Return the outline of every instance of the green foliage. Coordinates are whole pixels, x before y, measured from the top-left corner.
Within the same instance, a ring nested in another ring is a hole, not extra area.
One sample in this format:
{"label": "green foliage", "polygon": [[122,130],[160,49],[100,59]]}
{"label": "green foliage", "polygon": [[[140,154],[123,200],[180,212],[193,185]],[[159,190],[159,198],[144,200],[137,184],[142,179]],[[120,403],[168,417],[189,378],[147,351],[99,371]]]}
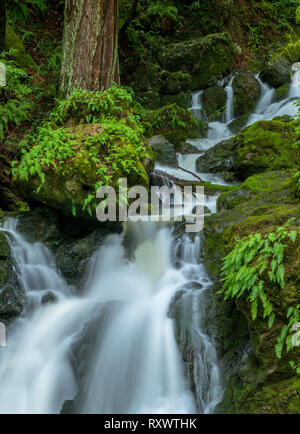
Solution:
{"label": "green foliage", "polygon": [[[58,105],[50,115],[50,120],[36,130],[31,136],[27,136],[20,145],[22,149],[22,157],[20,162],[13,162],[13,172],[14,179],[27,181],[32,177],[38,176],[40,180],[39,190],[47,181],[47,174],[53,174],[71,178],[75,176],[80,178],[82,182],[96,192],[103,185],[115,184],[120,177],[129,176],[132,180],[135,175],[138,179],[147,178],[144,167],[141,161],[145,158],[151,159],[143,138],[143,129],[136,118],[127,107],[132,101],[132,96],[124,89],[119,89],[115,87],[103,92],[89,92],[78,88],[68,100],[60,101]],[[84,205],[91,214],[95,202],[95,194],[90,193],[87,198]],[[62,126],[68,119],[75,119],[83,121],[83,124],[68,128]],[[73,205],[73,214],[75,209]]]}
{"label": "green foliage", "polygon": [[27,97],[32,93],[32,89],[29,84],[29,77],[27,73],[16,65],[15,61],[8,59],[15,54],[16,50],[11,49],[7,52],[2,52],[0,56],[0,60],[6,65],[6,87],[2,89],[2,96],[0,104],[0,138],[3,139],[10,126],[18,125],[22,122],[30,119],[32,114],[33,105],[32,101]]}
{"label": "green foliage", "polygon": [[178,9],[175,7],[169,4],[168,0],[161,0],[159,1],[151,1],[148,8],[146,12],[146,16],[148,16],[152,18],[157,18],[157,17],[161,19],[167,18],[174,22],[178,21]]}
{"label": "green foliage", "polygon": [[108,90],[103,92],[94,92],[81,89],[80,88],[76,89],[68,99],[59,101],[55,110],[51,113],[50,118],[55,124],[62,125],[71,120],[77,123],[94,123],[102,121],[104,118],[108,117],[118,119],[123,118],[127,120],[128,125],[136,126],[136,120],[131,111],[131,105],[133,105],[133,96],[127,89],[114,86]]}
{"label": "green foliage", "polygon": [[44,17],[46,13],[48,7],[47,0],[9,0],[9,2],[6,2],[6,7],[8,12],[9,20],[13,22],[19,21],[24,23],[30,19],[30,14],[31,10],[40,15]]}
{"label": "green foliage", "polygon": [[[277,339],[277,343],[275,347],[275,352],[278,359],[281,359],[284,348],[286,348],[287,353],[294,348],[293,343],[293,336],[295,333],[295,331],[291,329],[294,324],[300,321],[300,305],[295,306],[297,307],[292,306],[288,309],[287,313],[287,317],[288,323],[283,326],[280,334]],[[300,369],[296,368],[294,362],[290,362],[292,368],[295,369],[300,375]]]}
{"label": "green foliage", "polygon": [[269,328],[273,325],[275,319],[275,315],[273,311],[273,306],[264,290],[265,282],[267,281],[283,289],[285,285],[285,268],[283,264],[285,246],[284,241],[289,238],[295,243],[297,235],[297,231],[292,231],[288,232],[287,227],[292,220],[291,220],[284,226],[278,227],[277,231],[264,235],[256,233],[237,241],[234,248],[224,259],[224,264],[222,270],[224,284],[221,292],[225,294],[225,299],[232,298],[238,298],[247,293],[251,306],[251,312],[253,321],[257,318],[260,305],[263,311],[263,318],[269,318]]}

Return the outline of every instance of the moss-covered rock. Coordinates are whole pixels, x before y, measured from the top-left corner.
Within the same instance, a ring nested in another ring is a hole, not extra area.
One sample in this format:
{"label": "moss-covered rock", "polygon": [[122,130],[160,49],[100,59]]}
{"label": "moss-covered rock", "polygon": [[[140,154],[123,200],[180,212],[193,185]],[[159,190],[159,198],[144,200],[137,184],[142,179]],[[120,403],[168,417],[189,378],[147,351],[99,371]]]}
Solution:
{"label": "moss-covered rock", "polygon": [[23,143],[24,148],[21,160],[14,168],[14,180],[19,190],[30,203],[38,202],[53,208],[68,216],[75,215],[82,218],[96,217],[92,209],[96,204],[95,198],[96,192],[103,185],[117,186],[119,178],[127,178],[128,186],[141,185],[148,187],[149,181],[149,175],[153,168],[153,156],[151,148],[143,135],[144,131],[138,117],[134,115],[133,110],[134,103],[131,95],[123,88],[113,87],[104,92],[91,92],[78,89],[66,100],[62,100],[50,116],[51,121],[47,122],[33,135],[28,137]]}
{"label": "moss-covered rock", "polygon": [[232,134],[237,135],[247,124],[249,117],[249,113],[245,113],[245,114],[241,116],[234,120],[228,125],[232,133]]}
{"label": "moss-covered rock", "polygon": [[233,104],[234,112],[236,116],[240,116],[253,111],[259,99],[260,95],[260,86],[254,74],[247,72],[239,72],[235,77],[232,84],[234,93],[234,97]]}
{"label": "moss-covered rock", "polygon": [[[276,320],[272,328],[268,327],[267,321],[260,313],[256,320],[252,321],[250,301],[243,297],[237,299],[235,308],[230,301],[224,301],[222,295],[217,295],[217,311],[219,316],[226,318],[230,308],[233,320],[217,324],[216,339],[227,370],[227,384],[222,403],[218,406],[218,412],[227,413],[299,413],[299,378],[289,366],[289,360],[294,359],[296,363],[300,361],[299,354],[295,351],[291,354],[284,354],[282,359],[278,360],[275,355],[275,345],[282,326],[286,321],[286,314],[288,307],[300,301],[299,283],[300,279],[299,271],[300,244],[288,240],[284,256],[284,262],[286,273],[284,290],[265,281],[265,290],[273,305],[276,315]],[[296,218],[290,228],[296,231],[300,237],[300,204],[294,199],[291,183],[291,176],[285,173],[273,172],[249,178],[241,187],[252,196],[248,200],[236,203],[236,197],[232,197],[231,208],[206,218],[204,251],[209,272],[218,282],[223,258],[234,247],[235,239],[257,232],[267,234],[275,230],[291,218]],[[239,343],[240,349],[233,354],[233,350],[236,346],[236,341],[230,338],[231,332],[235,334],[241,320],[236,311],[240,311],[248,323],[247,330],[241,336]],[[216,292],[222,285],[220,279],[216,286]],[[226,346],[222,339],[226,336]],[[265,175],[266,184],[262,183]],[[277,392],[278,400],[274,399]]]}
{"label": "moss-covered rock", "polygon": [[195,90],[203,88],[207,85],[213,76],[220,77],[227,72],[231,64],[235,50],[231,37],[226,33],[210,34],[203,38],[199,38],[179,43],[171,44],[162,50],[160,57],[161,64],[168,70],[172,72],[180,71],[191,74],[192,78],[191,89]]}
{"label": "moss-covered rock", "polygon": [[147,112],[143,119],[143,124],[146,129],[147,136],[149,137],[155,135],[162,135],[174,145],[176,149],[187,139],[199,137],[204,134],[205,128],[204,124],[194,119],[190,111],[184,109],[174,104],[156,110]]}
{"label": "moss-covered rock", "polygon": [[[84,124],[62,130],[64,135],[61,143],[61,138],[56,142],[52,142],[54,149],[63,143],[66,147],[67,151],[61,158],[59,165],[53,165],[50,160],[48,166],[43,167],[43,178],[38,175],[22,177],[22,168],[29,163],[22,160],[14,178],[19,191],[31,202],[38,202],[59,211],[64,215],[85,218],[89,218],[89,213],[87,209],[87,200],[90,195],[95,197],[97,186],[105,184],[103,176],[114,186],[119,178],[127,178],[129,186],[139,185],[148,186],[149,180],[146,167],[151,171],[146,151],[148,145],[140,139],[140,154],[136,152],[135,144],[130,142],[130,137],[125,135],[125,131],[120,130],[106,129],[104,124]],[[37,141],[32,148],[32,152],[41,145]],[[114,177],[110,176],[114,167]],[[93,218],[97,217],[92,213]]]}
{"label": "moss-covered rock", "polygon": [[14,49],[18,51],[14,54],[12,56],[16,61],[18,65],[24,68],[31,68],[35,69],[37,66],[33,59],[32,58],[26,51],[23,43],[21,39],[13,30],[8,23],[7,25],[6,23],[6,48],[7,50],[12,49]]}
{"label": "moss-covered rock", "polygon": [[289,91],[290,86],[289,83],[287,83],[283,85],[276,89],[275,90],[275,96],[277,100],[280,100],[288,97]]}
{"label": "moss-covered rock", "polygon": [[169,165],[167,166],[172,166],[176,165],[177,161],[175,149],[174,145],[169,142],[169,141],[164,138],[166,137],[159,135],[161,136],[154,136],[149,139],[149,144],[151,147],[153,149],[156,161],[162,164]]}
{"label": "moss-covered rock", "polygon": [[287,55],[279,56],[266,65],[264,69],[260,72],[260,78],[271,86],[277,88],[282,86],[285,84],[290,82],[291,76],[291,60],[287,60]]}
{"label": "moss-covered rock", "polygon": [[167,73],[164,79],[163,88],[163,92],[167,95],[175,95],[181,92],[182,91],[186,91],[190,89],[191,87],[191,78],[190,74],[186,73],[183,73],[179,71],[180,72]]}
{"label": "moss-covered rock", "polygon": [[224,112],[226,105],[227,98],[227,94],[223,87],[219,86],[211,86],[203,91],[202,104],[203,102],[203,108],[208,119],[211,120],[220,120]]}
{"label": "moss-covered rock", "polygon": [[263,172],[269,170],[279,170],[289,168],[297,168],[299,159],[299,145],[294,144],[296,140],[295,131],[298,121],[285,122],[281,119],[270,121],[259,121],[240,132],[236,137],[222,142],[210,149],[202,156],[197,160],[196,165],[198,171],[205,170],[228,175],[233,175],[239,179],[244,180],[253,174]]}

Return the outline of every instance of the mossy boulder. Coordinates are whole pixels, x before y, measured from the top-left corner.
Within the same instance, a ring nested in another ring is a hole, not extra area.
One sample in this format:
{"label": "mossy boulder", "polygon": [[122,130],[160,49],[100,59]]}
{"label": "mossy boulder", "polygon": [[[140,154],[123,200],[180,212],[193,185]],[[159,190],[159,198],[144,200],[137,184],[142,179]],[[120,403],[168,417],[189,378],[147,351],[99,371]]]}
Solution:
{"label": "mossy boulder", "polygon": [[221,120],[223,114],[226,106],[227,94],[223,87],[219,86],[211,86],[203,91],[202,102],[204,111],[206,115],[209,120]]}
{"label": "mossy boulder", "polygon": [[233,106],[235,115],[240,116],[253,111],[259,99],[260,95],[260,86],[254,74],[247,72],[241,72],[237,74],[232,83],[234,94]]}
{"label": "mossy boulder", "polygon": [[32,58],[26,51],[23,43],[21,39],[12,29],[9,24],[6,24],[6,50],[14,49],[18,51],[12,56],[16,61],[19,66],[25,68],[31,68],[35,69],[37,66]]}
{"label": "mossy boulder", "polygon": [[259,121],[248,127],[239,133],[236,137],[223,141],[207,151],[203,156],[199,157],[196,163],[196,167],[198,171],[205,170],[223,174],[232,175],[239,179],[244,180],[253,174],[263,172],[269,170],[296,169],[299,161],[299,145],[295,145],[296,138],[295,131],[298,121],[285,122],[281,119],[270,121]]}
{"label": "mossy boulder", "polygon": [[140,61],[138,67],[131,73],[126,73],[126,77],[122,82],[129,85],[134,88],[136,96],[137,101],[141,104],[148,109],[155,109],[161,107],[161,98],[162,88],[164,83],[162,70],[160,66],[156,63],[152,61]]}
{"label": "mossy boulder", "polygon": [[182,91],[175,95],[162,95],[161,98],[161,104],[162,106],[175,104],[185,109],[189,109],[191,105],[191,92]]}
{"label": "mossy boulder", "polygon": [[265,82],[271,86],[277,88],[282,86],[285,84],[290,82],[291,76],[291,60],[287,60],[288,53],[277,57],[265,66],[265,67],[260,74],[260,78]]}
{"label": "mossy boulder", "polygon": [[162,49],[160,56],[160,62],[163,67],[169,71],[174,72],[179,71],[183,73],[189,73],[192,78],[191,89],[196,90],[204,88],[213,77],[222,77],[230,68],[235,52],[235,48],[232,40],[229,34],[225,33],[218,33],[209,35],[205,37],[192,39],[188,41],[170,44],[166,47]]}
{"label": "mossy boulder", "polygon": [[159,136],[154,136],[149,139],[149,144],[153,150],[155,156],[156,162],[170,166],[174,166],[178,163],[177,162],[176,154],[174,145],[167,140],[166,140],[164,136],[158,135]]}
{"label": "mossy boulder", "polygon": [[275,94],[276,100],[281,100],[287,98],[289,93],[290,84],[288,83],[287,83],[275,89]]}
{"label": "mossy boulder", "polygon": [[291,173],[279,171],[267,172],[251,176],[244,181],[238,189],[223,193],[219,197],[217,201],[217,207],[218,211],[228,209],[232,209],[244,202],[246,202],[259,193],[276,191],[280,191],[286,189],[291,189],[293,184],[293,177]]}
{"label": "mossy boulder", "polygon": [[167,95],[176,95],[182,91],[188,91],[191,87],[191,78],[190,74],[186,73],[183,73],[179,71],[180,72],[167,73],[164,79],[163,88],[163,93]]}
{"label": "mossy boulder", "polygon": [[[221,294],[217,295],[216,310],[218,317],[226,320],[216,324],[216,339],[227,374],[227,383],[222,403],[218,407],[217,411],[223,413],[300,413],[299,400],[300,389],[299,378],[289,366],[289,360],[295,360],[296,364],[300,362],[299,352],[293,350],[290,354],[284,353],[282,359],[277,359],[275,355],[275,345],[283,324],[286,323],[286,313],[289,306],[299,303],[300,299],[299,285],[300,279],[299,270],[300,244],[299,237],[297,242],[287,241],[283,261],[285,268],[285,288],[281,289],[265,280],[265,290],[272,303],[276,316],[275,322],[271,330],[260,312],[256,321],[252,321],[250,301],[243,296],[233,302],[225,299]],[[235,246],[235,238],[240,238],[255,233],[267,234],[276,230],[291,218],[295,219],[290,226],[290,230],[295,230],[300,237],[300,205],[294,197],[291,185],[292,176],[282,172],[261,174],[258,180],[251,176],[242,186],[243,191],[251,192],[252,197],[245,201],[235,204],[236,197],[232,197],[231,207],[206,218],[204,233],[205,237],[204,252],[209,272],[216,282],[216,291],[222,287],[221,274],[222,258]],[[241,335],[238,343],[239,351],[233,351],[237,346],[236,331],[241,325],[241,319],[237,312],[240,312],[248,324],[247,329]],[[263,175],[267,179],[266,186],[263,182]],[[230,311],[230,322],[227,318]]]}
{"label": "mossy boulder", "polygon": [[185,140],[203,136],[205,131],[205,124],[194,119],[190,111],[184,109],[174,104],[152,111],[148,111],[143,118],[143,124],[146,130],[146,133],[148,137],[155,135],[162,135],[169,141],[174,144],[176,151]]}
{"label": "mossy boulder", "polygon": [[[42,179],[38,174],[34,176],[30,175],[22,179],[22,167],[27,165],[28,161],[22,160],[14,179],[18,189],[30,203],[38,202],[56,210],[67,216],[76,216],[82,218],[97,218],[93,212],[91,217],[85,205],[89,195],[96,196],[97,185],[104,185],[101,174],[103,173],[110,185],[116,186],[119,178],[127,178],[128,186],[141,185],[148,187],[149,183],[149,175],[153,167],[151,149],[146,141],[139,137],[140,143],[140,151],[136,152],[136,143],[130,141],[130,136],[125,136],[126,130],[118,129],[111,129],[108,125],[92,124],[81,124],[75,127],[61,128],[62,138],[58,139],[58,143],[52,142],[54,149],[58,146],[66,146],[66,153],[61,156],[60,164],[50,164],[43,167],[43,174]],[[40,146],[38,140],[32,147],[33,154]],[[110,176],[114,167],[114,177]]]}
{"label": "mossy boulder", "polygon": [[246,126],[249,118],[249,113],[245,113],[245,114],[232,121],[228,126],[233,134],[236,135]]}

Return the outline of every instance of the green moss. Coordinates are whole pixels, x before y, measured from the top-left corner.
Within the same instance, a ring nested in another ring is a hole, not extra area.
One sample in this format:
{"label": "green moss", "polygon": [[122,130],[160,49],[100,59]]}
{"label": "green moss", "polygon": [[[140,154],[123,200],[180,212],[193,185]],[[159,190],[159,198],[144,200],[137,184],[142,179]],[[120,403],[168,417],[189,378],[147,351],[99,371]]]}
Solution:
{"label": "green moss", "polygon": [[[108,91],[96,93],[78,90],[67,100],[61,101],[50,117],[51,121],[46,123],[23,142],[23,154],[20,162],[16,162],[13,171],[14,180],[27,199],[41,202],[61,211],[68,215],[85,215],[91,212],[91,204],[96,207],[95,194],[101,185],[107,185],[116,186],[119,178],[127,178],[128,186],[141,185],[148,187],[149,181],[148,175],[153,167],[153,154],[151,149],[143,135],[143,129],[138,119],[134,115],[131,107],[132,97],[123,89],[112,88]],[[81,123],[75,126],[57,128],[53,121],[57,124],[71,124],[75,121],[88,121],[92,123]]]}
{"label": "green moss", "polygon": [[283,99],[287,97],[289,92],[289,88],[290,86],[288,82],[280,87],[276,89],[275,88],[275,93],[277,100],[279,100]]}
{"label": "green moss", "polygon": [[283,50],[281,51],[279,55],[283,57],[292,63],[300,61],[300,40],[299,38],[296,42],[292,42],[285,46]]}
{"label": "green moss", "polygon": [[188,138],[194,138],[199,136],[204,133],[205,128],[204,124],[194,119],[190,111],[184,109],[174,104],[159,109],[147,112],[143,118],[143,124],[146,130],[146,134],[149,136],[158,135],[162,135],[176,147],[177,147]]}
{"label": "green moss", "polygon": [[37,66],[33,59],[31,57],[27,52],[26,54],[25,48],[22,41],[19,36],[15,33],[9,25],[10,24],[6,24],[6,48],[7,50],[12,49],[18,50],[13,56],[16,61],[17,64],[24,68],[36,68]]}
{"label": "green moss", "polygon": [[205,87],[213,76],[219,77],[227,71],[231,64],[235,52],[235,48],[229,33],[218,33],[209,35],[203,38],[199,38],[187,41],[169,45],[162,51],[160,61],[165,68],[172,72],[180,71],[192,74],[192,80],[191,87],[193,91]]}
{"label": "green moss", "polygon": [[299,145],[294,145],[295,141],[295,129],[298,123],[294,121],[288,123],[272,120],[274,121],[261,121],[254,124],[241,132],[234,140],[237,147],[237,156],[235,164],[236,170],[243,177],[267,170],[277,170],[289,168],[294,168],[298,166],[300,157],[299,150]]}
{"label": "green moss", "polygon": [[[285,354],[281,360],[276,359],[274,348],[282,326],[286,321],[286,313],[289,306],[299,303],[300,267],[300,242],[293,243],[287,240],[284,257],[285,273],[285,286],[282,290],[265,282],[265,290],[275,309],[277,320],[270,330],[266,321],[260,314],[256,321],[252,322],[250,301],[242,297],[236,301],[236,307],[229,307],[224,300],[217,297],[217,312],[228,312],[231,308],[231,316],[235,315],[237,309],[243,316],[247,320],[250,334],[248,338],[246,332],[242,335],[240,345],[245,344],[246,352],[241,351],[242,356],[235,361],[235,375],[229,375],[223,400],[217,411],[224,413],[299,413],[299,377],[295,376],[289,366],[289,360],[300,361],[298,353]],[[294,199],[290,174],[275,172],[250,177],[242,186],[250,190],[243,190],[255,195],[248,200],[235,206],[231,209],[221,212],[206,218],[204,251],[209,272],[216,279],[220,278],[220,272],[222,264],[222,258],[231,251],[235,244],[235,239],[259,232],[263,234],[267,234],[283,224],[292,217],[297,219],[291,224],[291,230],[296,230],[300,237],[300,203]],[[224,326],[221,322],[216,333],[217,341],[224,354],[223,359],[231,367],[235,356],[230,349],[231,342],[226,350],[222,344],[222,337],[224,333]],[[235,332],[239,322],[238,316],[231,324],[227,322],[226,337]],[[279,397],[276,403],[276,392]],[[266,184],[262,183],[265,177]],[[263,193],[254,194],[259,191]],[[221,287],[221,283],[216,288]]]}
{"label": "green moss", "polygon": [[246,179],[241,186],[242,189],[250,190],[257,193],[261,192],[265,192],[278,191],[285,189],[290,189],[292,185],[293,179],[291,174],[284,172],[277,171],[275,172],[270,172],[254,175]]}
{"label": "green moss", "polygon": [[5,235],[2,233],[0,233],[0,258],[7,258],[10,254],[10,248],[6,239]]}

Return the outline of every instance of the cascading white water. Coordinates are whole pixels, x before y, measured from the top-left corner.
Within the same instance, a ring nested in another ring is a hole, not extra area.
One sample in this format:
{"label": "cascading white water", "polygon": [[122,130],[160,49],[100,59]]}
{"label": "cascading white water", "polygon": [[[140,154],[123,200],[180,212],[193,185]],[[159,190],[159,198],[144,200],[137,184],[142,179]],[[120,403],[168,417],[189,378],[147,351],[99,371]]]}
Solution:
{"label": "cascading white water", "polygon": [[[84,295],[80,297],[73,295],[57,270],[53,257],[47,248],[41,244],[27,242],[16,230],[16,221],[8,221],[4,228],[11,245],[20,281],[24,286],[27,300],[35,299],[35,304],[29,303],[22,317],[14,323],[9,332],[7,351],[0,353],[0,413],[59,413],[65,400],[74,398],[77,393],[77,385],[70,360],[71,348],[76,337],[97,306],[110,306],[93,352],[92,363],[87,376],[84,395],[78,412],[87,413],[192,413],[197,411],[196,400],[199,404],[198,410],[211,413],[217,401],[214,380],[202,399],[195,400],[183,372],[183,363],[176,343],[172,319],[168,317],[169,305],[174,295],[192,279],[204,280],[200,264],[196,263],[195,257],[199,256],[199,241],[194,243],[188,239],[184,241],[181,258],[182,264],[178,269],[172,265],[173,245],[170,227],[160,227],[153,223],[130,223],[130,231],[135,253],[133,259],[128,261],[120,235],[111,236],[92,259]],[[208,361],[194,368],[205,373],[207,379],[216,377],[211,370],[211,358],[207,355]],[[50,290],[56,297],[56,302],[44,305],[40,303],[42,296]],[[203,345],[199,350],[204,349],[209,339],[199,327],[197,334],[202,335]],[[194,297],[201,295],[193,291]],[[189,263],[194,271],[189,270]]]}
{"label": "cascading white water", "polygon": [[198,120],[203,120],[203,119],[205,116],[203,111],[202,98],[203,91],[201,91],[192,94],[192,107],[188,110],[192,111],[193,117]]}
{"label": "cascading white water", "polygon": [[232,84],[235,77],[235,75],[233,75],[230,80],[228,84],[226,85],[225,90],[227,94],[227,100],[225,114],[225,123],[228,124],[234,120],[234,114],[233,103],[234,93]]}

